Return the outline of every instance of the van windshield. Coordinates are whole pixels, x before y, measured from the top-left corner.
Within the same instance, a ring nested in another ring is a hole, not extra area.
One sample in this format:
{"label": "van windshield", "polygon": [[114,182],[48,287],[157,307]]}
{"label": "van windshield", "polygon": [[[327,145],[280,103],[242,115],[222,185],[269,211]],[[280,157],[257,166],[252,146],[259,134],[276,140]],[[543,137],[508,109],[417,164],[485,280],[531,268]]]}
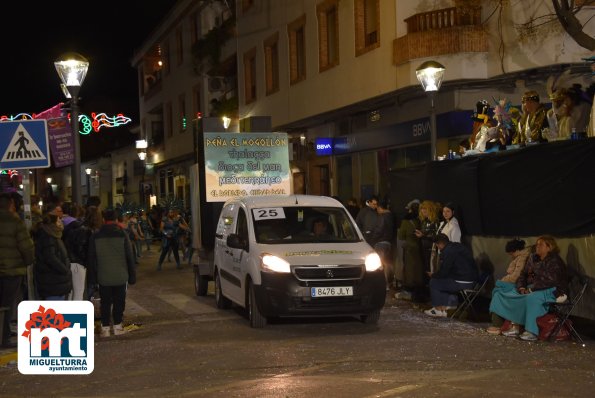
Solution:
{"label": "van windshield", "polygon": [[252,214],[254,221],[256,239],[258,243],[275,244],[328,242],[345,243],[360,241],[356,228],[344,208],[334,207],[317,207],[291,206],[289,207],[273,207],[253,209]]}

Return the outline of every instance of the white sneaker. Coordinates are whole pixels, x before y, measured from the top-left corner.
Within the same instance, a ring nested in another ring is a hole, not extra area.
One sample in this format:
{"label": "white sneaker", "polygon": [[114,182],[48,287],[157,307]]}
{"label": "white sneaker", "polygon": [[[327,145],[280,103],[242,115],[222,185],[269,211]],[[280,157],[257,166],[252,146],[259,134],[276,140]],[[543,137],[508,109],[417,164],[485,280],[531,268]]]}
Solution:
{"label": "white sneaker", "polygon": [[512,327],[507,330],[502,332],[503,337],[504,336],[511,337],[515,337],[519,335],[519,327],[515,325],[512,326]]}
{"label": "white sneaker", "polygon": [[127,333],[127,330],[123,328],[123,324],[121,322],[120,324],[114,325],[114,335],[121,335]]}
{"label": "white sneaker", "polygon": [[432,308],[428,310],[425,310],[424,312],[425,314],[432,317],[447,317],[447,315],[446,311],[440,310],[435,309],[437,308]]}
{"label": "white sneaker", "polygon": [[110,326],[102,326],[101,329],[100,336],[101,338],[105,338],[110,337]]}
{"label": "white sneaker", "polygon": [[535,341],[539,338],[534,334],[530,332],[526,331],[520,335],[520,339],[526,341]]}

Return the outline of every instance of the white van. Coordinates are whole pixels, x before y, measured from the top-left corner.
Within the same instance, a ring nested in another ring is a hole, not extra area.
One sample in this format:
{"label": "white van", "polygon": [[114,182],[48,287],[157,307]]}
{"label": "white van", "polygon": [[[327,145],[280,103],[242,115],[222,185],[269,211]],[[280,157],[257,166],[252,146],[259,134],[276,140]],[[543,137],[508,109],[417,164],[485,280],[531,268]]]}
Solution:
{"label": "white van", "polygon": [[216,305],[220,308],[228,308],[232,302],[247,309],[251,327],[264,327],[269,317],[351,315],[359,317],[364,323],[376,323],[385,301],[386,281],[380,258],[366,242],[351,216],[341,203],[329,197],[301,195],[286,196],[246,197],[226,201],[219,217],[216,233],[213,269]]}

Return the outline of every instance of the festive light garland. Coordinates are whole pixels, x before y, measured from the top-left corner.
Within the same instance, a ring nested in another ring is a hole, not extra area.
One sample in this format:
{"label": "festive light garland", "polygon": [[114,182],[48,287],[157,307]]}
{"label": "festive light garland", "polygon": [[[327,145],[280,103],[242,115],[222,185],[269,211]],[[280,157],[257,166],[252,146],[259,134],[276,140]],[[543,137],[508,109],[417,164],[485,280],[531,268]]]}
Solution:
{"label": "festive light garland", "polygon": [[[79,121],[82,126],[82,130],[78,132],[82,135],[88,135],[93,131],[98,132],[103,127],[109,128],[122,126],[131,122],[130,118],[125,116],[121,113],[111,117],[104,113],[97,113],[93,112],[90,117],[84,114],[79,114]],[[0,121],[32,120],[35,119],[35,114],[32,115],[27,113],[18,113],[20,114],[10,116],[4,115],[0,116]],[[67,117],[70,119],[70,112]]]}

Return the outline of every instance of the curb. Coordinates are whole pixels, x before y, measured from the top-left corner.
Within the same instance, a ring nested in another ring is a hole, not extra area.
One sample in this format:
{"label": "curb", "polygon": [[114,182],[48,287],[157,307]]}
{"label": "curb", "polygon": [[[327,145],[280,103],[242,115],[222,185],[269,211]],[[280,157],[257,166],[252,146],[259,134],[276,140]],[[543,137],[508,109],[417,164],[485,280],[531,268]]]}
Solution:
{"label": "curb", "polygon": [[0,366],[4,366],[10,362],[14,361],[15,363],[18,359],[18,354],[16,351],[14,352],[0,353]]}

